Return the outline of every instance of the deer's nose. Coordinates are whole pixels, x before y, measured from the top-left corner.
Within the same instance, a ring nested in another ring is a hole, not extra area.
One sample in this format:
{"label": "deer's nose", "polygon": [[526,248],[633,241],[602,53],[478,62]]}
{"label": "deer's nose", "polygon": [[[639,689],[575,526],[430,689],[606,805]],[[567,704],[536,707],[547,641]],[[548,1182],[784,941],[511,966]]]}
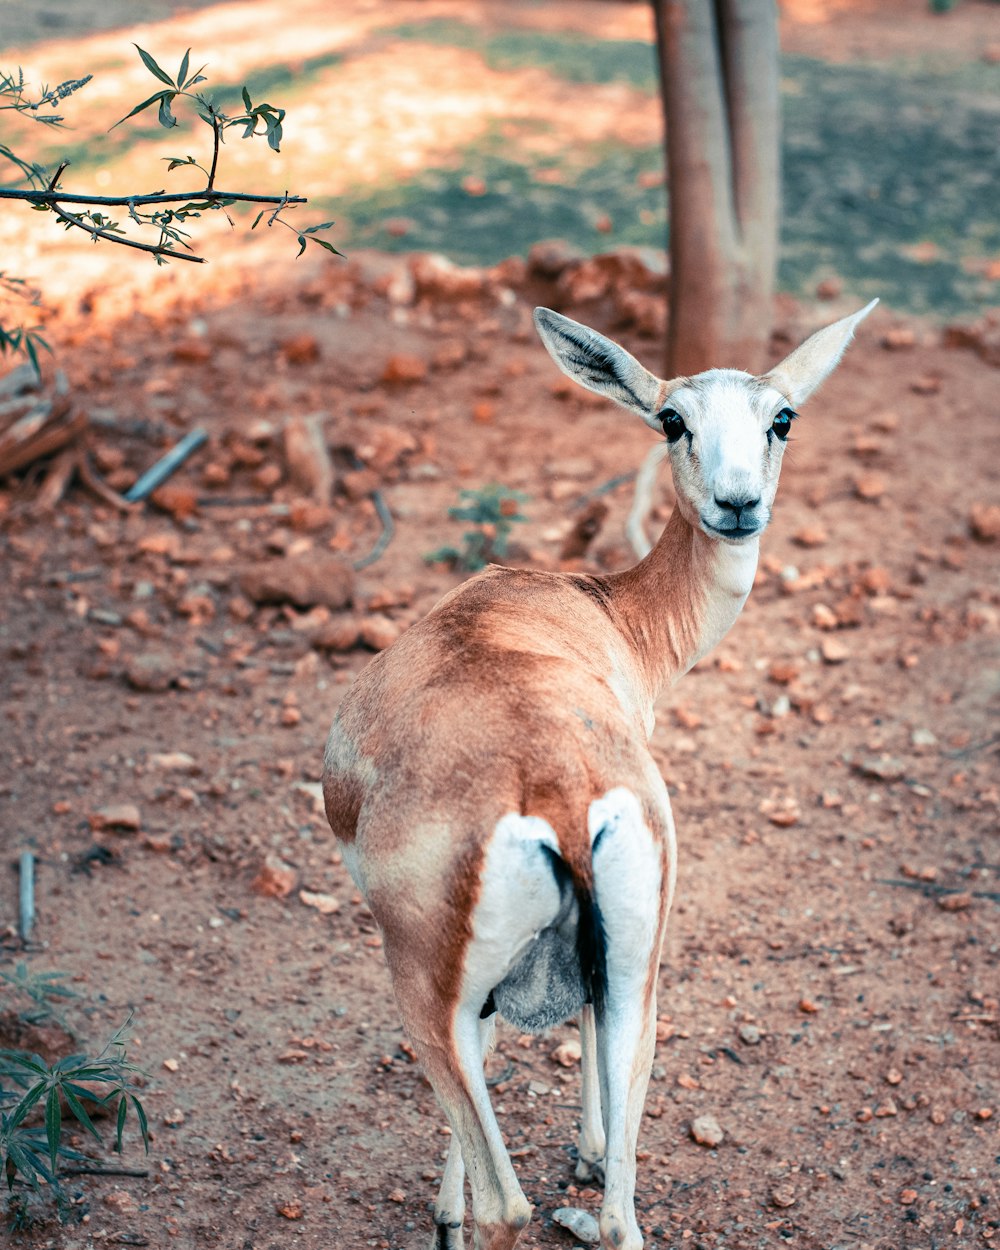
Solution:
{"label": "deer's nose", "polygon": [[757,506],[760,502],[760,497],[752,498],[745,496],[738,496],[731,499],[721,499],[715,495],[715,503],[721,510],[734,512],[738,521],[740,513],[744,509],[751,509]]}

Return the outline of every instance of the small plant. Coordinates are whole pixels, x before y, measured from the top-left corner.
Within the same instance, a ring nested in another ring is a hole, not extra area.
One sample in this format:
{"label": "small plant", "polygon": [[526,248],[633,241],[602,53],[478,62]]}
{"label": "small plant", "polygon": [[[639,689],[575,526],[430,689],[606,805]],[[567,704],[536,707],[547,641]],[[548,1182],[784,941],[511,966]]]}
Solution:
{"label": "small plant", "polygon": [[[87,1101],[100,1107],[115,1105],[116,1127],[114,1149],[119,1152],[130,1105],[133,1110],[148,1152],[148,1120],[130,1077],[139,1070],[127,1060],[126,1041],[131,1022],[131,1015],[97,1056],[71,1055],[49,1064],[39,1056],[19,1051],[0,1050],[0,1167],[4,1168],[9,1191],[17,1178],[37,1192],[42,1179],[59,1195],[58,1169],[60,1159],[83,1160],[82,1156],[62,1140],[64,1109],[98,1142],[102,1140],[83,1102]],[[44,1111],[44,1124],[35,1126],[25,1123],[37,1105]]]}
{"label": "small plant", "polygon": [[507,554],[509,537],[513,524],[528,520],[520,511],[520,506],[529,496],[494,483],[475,490],[461,490],[459,498],[467,502],[447,509],[452,520],[471,522],[474,526],[464,534],[462,548],[444,547],[428,554],[425,558],[430,563],[441,562],[466,571],[477,571],[493,560],[502,560]]}
{"label": "small plant", "polygon": [[67,1028],[66,1021],[56,1005],[59,1000],[74,999],[80,997],[77,993],[61,983],[69,974],[57,971],[45,972],[33,972],[25,962],[17,964],[12,972],[0,969],[0,981],[6,984],[14,994],[27,1001],[28,1005],[17,1011],[18,1020],[33,1026],[53,1018],[61,1027]]}

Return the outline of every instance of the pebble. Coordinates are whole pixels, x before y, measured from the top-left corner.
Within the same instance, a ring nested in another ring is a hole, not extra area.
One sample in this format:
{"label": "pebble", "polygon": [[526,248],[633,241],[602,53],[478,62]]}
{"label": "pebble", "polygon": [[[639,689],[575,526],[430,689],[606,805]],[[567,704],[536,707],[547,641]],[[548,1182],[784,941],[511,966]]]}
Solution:
{"label": "pebble", "polygon": [[724,1139],[725,1134],[717,1119],[711,1114],[704,1114],[694,1119],[690,1127],[690,1135],[697,1144],[712,1148],[717,1147]]}
{"label": "pebble", "polygon": [[937,905],[940,910],[947,912],[955,912],[967,910],[973,906],[973,898],[971,894],[966,892],[960,892],[940,896],[937,900]]}
{"label": "pebble", "polygon": [[180,665],[174,657],[164,652],[151,651],[138,654],[129,660],[125,669],[126,680],[133,689],[144,692],[160,693],[169,689],[181,675]]}
{"label": "pebble", "polygon": [[136,832],[141,826],[141,816],[138,808],[135,804],[123,803],[106,806],[97,810],[88,819],[93,830],[112,829],[121,832]]}
{"label": "pebble", "polygon": [[796,1198],[794,1190],[788,1186],[776,1186],[770,1191],[769,1200],[773,1206],[784,1209],[789,1208],[795,1204]]}
{"label": "pebble", "polygon": [[872,472],[859,475],[854,482],[854,489],[857,497],[867,502],[875,502],[883,496],[887,489],[886,479],[880,474]]}
{"label": "pebble", "polygon": [[299,891],[299,899],[305,905],[316,909],[323,915],[333,914],[339,910],[340,904],[338,899],[331,895],[323,893],[314,893],[303,889]]}
{"label": "pebble", "polygon": [[193,757],[185,752],[179,751],[153,753],[149,758],[149,762],[152,767],[166,771],[179,771],[191,773],[199,772],[199,766]]}
{"label": "pebble", "polygon": [[254,892],[266,897],[285,898],[291,893],[297,883],[298,875],[295,869],[283,861],[277,855],[271,854],[266,857],[251,886]]}
{"label": "pebble", "polygon": [[757,1026],[748,1023],[741,1026],[738,1031],[738,1036],[743,1043],[750,1046],[754,1046],[759,1044],[762,1038],[761,1030]]}
{"label": "pebble", "polygon": [[977,539],[984,542],[993,541],[1000,537],[1000,505],[977,503],[972,506],[969,515],[969,526],[972,534]]}
{"label": "pebble", "polygon": [[389,385],[412,385],[423,381],[427,378],[428,369],[427,364],[421,357],[407,353],[398,353],[389,357],[382,374],[382,382]]}
{"label": "pebble", "polygon": [[384,616],[374,615],[361,622],[359,633],[360,641],[372,650],[379,651],[386,649],[402,634],[403,628],[400,623]]}
{"label": "pebble", "polygon": [[321,605],[334,609],[349,607],[354,597],[354,573],[352,568],[342,560],[331,554],[313,552],[306,556],[262,561],[243,570],[240,576],[240,586],[244,593],[256,603],[289,603],[302,607]]}
{"label": "pebble", "polygon": [[877,756],[867,757],[856,763],[855,768],[865,777],[886,782],[893,782],[901,779],[905,776],[906,766],[902,760],[884,754]]}
{"label": "pebble", "polygon": [[580,1062],[582,1053],[580,1042],[575,1039],[570,1039],[556,1046],[551,1053],[551,1058],[562,1067],[569,1068],[574,1066]]}
{"label": "pebble", "polygon": [[828,637],[823,640],[820,649],[823,660],[829,664],[837,664],[845,662],[849,658],[850,652],[846,645],[839,639],[835,637]]}
{"label": "pebble", "polygon": [[590,1213],[578,1208],[558,1208],[552,1214],[553,1223],[567,1230],[582,1243],[589,1245],[598,1245],[600,1241],[599,1225],[595,1217]]}

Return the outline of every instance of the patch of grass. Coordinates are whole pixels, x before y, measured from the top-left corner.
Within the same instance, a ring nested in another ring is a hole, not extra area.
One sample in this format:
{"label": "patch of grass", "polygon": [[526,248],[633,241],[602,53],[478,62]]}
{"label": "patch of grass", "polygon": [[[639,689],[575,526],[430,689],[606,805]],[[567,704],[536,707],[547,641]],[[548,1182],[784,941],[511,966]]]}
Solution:
{"label": "patch of grass", "polygon": [[640,90],[655,91],[657,87],[656,52],[651,44],[634,40],[596,40],[577,35],[528,30],[488,31],[460,20],[434,19],[423,22],[404,24],[385,29],[380,33],[401,39],[465,49],[479,53],[491,68],[499,70],[541,68],[572,83],[601,83],[624,82]]}

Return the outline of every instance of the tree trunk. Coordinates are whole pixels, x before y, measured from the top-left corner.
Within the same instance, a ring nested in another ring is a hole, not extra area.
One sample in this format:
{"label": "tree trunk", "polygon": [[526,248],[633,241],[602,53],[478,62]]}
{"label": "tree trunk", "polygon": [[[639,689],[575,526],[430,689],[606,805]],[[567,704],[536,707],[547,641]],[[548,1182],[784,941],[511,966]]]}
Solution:
{"label": "tree trunk", "polygon": [[662,95],[666,125],[671,275],[667,375],[689,375],[719,365],[757,370],[762,366],[770,332],[777,252],[780,182],[777,14],[774,0],[653,0],[656,18]]}

